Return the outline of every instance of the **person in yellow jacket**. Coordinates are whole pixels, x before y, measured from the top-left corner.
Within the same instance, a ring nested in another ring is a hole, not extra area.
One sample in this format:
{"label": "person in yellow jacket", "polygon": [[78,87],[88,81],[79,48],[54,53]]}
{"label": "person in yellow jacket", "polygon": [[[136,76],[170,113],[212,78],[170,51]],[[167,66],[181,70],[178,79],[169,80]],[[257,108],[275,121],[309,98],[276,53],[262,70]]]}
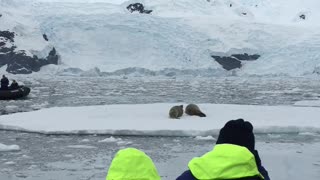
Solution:
{"label": "person in yellow jacket", "polygon": [[107,174],[106,179],[107,180],[159,180],[161,179],[153,162],[151,158],[143,152],[140,150],[133,148],[127,148],[118,151],[112,161]]}
{"label": "person in yellow jacket", "polygon": [[176,180],[270,180],[268,173],[262,165],[258,152],[255,148],[255,138],[253,132],[253,127],[251,123],[242,119],[228,121],[220,131],[219,137],[213,150],[200,157],[193,158],[188,165],[189,169],[179,176]]}

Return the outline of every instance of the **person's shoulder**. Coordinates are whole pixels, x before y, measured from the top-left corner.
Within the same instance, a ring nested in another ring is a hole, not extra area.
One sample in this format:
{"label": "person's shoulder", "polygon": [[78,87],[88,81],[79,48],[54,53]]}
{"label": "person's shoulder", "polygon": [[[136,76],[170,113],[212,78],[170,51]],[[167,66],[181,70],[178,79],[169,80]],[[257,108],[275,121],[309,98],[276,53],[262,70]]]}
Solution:
{"label": "person's shoulder", "polygon": [[176,180],[197,180],[192,174],[190,170],[188,170],[186,171],[179,176]]}

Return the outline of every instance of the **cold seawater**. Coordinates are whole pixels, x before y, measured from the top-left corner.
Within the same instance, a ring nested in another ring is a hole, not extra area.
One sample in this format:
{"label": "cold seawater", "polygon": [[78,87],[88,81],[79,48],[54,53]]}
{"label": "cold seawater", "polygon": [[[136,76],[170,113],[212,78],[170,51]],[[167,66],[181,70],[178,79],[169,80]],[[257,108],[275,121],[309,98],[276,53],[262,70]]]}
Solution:
{"label": "cold seawater", "polygon": [[[86,135],[48,135],[16,132],[10,131],[0,131],[0,142],[7,144],[18,144],[21,150],[17,151],[0,152],[0,174],[1,180],[18,180],[22,179],[33,180],[55,179],[70,180],[88,179],[93,180],[104,179],[112,159],[118,149],[128,147],[135,147],[140,149],[147,153],[154,161],[163,180],[171,180],[175,178],[187,168],[187,163],[193,157],[201,155],[212,149],[217,136],[204,141],[199,138],[187,137],[150,137],[118,136],[112,137],[108,136]],[[269,171],[271,177],[293,177],[289,179],[297,180],[303,178],[303,176],[290,171],[295,168],[308,168],[308,166],[320,172],[320,157],[318,150],[320,147],[320,134],[258,134],[256,137],[256,146],[259,151],[264,165]],[[300,164],[296,162],[296,156],[301,157]],[[311,169],[306,169],[307,173]]]}
{"label": "cold seawater", "polygon": [[320,99],[320,84],[318,79],[302,78],[260,78],[256,77],[246,78],[236,77],[188,78],[179,78],[175,79],[169,78],[152,78],[146,77],[125,79],[121,78],[91,77],[70,77],[66,76],[48,77],[27,77],[21,76],[20,81],[32,89],[29,96],[23,100],[11,101],[1,101],[0,108],[0,114],[8,114],[18,112],[30,111],[50,107],[75,106],[83,106],[113,104],[134,104],[157,103],[203,103],[226,104],[273,105],[293,105],[295,102],[303,100],[316,100]]}
{"label": "cold seawater", "polygon": [[[100,105],[109,104],[172,103],[182,104],[189,103],[245,104],[258,105],[294,105],[297,101],[308,100],[320,100],[320,83],[314,79],[302,78],[248,78],[232,77],[224,78],[220,77],[210,78],[179,78],[175,79],[167,78],[124,78],[80,77],[26,77],[22,76],[21,81],[32,89],[28,98],[15,101],[1,101],[0,110],[2,115],[19,112],[30,111],[51,107]],[[212,149],[215,143],[215,137],[204,140],[192,137],[170,137],[120,136],[112,137],[105,135],[49,135],[33,133],[28,133],[0,130],[0,143],[7,145],[18,145],[20,149],[0,152],[0,180],[46,180],[55,179],[70,180],[87,179],[93,180],[104,179],[113,156],[118,149],[128,147],[136,147],[146,152],[154,161],[163,180],[173,180],[187,168],[187,164],[192,157],[199,156]],[[287,180],[287,179],[296,180],[307,177],[312,180],[320,179],[320,156],[319,152],[320,144],[320,135],[311,133],[293,134],[256,134],[256,145],[264,164],[268,170],[272,179]],[[302,173],[297,173],[299,169]]]}

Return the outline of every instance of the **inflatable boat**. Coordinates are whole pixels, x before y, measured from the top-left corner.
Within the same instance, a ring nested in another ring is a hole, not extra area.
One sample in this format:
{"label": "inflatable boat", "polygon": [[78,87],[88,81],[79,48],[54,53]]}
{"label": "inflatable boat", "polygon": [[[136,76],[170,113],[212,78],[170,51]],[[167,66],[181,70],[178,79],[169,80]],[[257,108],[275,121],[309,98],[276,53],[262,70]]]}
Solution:
{"label": "inflatable boat", "polygon": [[6,90],[0,89],[0,100],[8,100],[22,98],[27,96],[30,92],[30,88],[23,86],[19,86],[19,88],[15,89],[8,89]]}

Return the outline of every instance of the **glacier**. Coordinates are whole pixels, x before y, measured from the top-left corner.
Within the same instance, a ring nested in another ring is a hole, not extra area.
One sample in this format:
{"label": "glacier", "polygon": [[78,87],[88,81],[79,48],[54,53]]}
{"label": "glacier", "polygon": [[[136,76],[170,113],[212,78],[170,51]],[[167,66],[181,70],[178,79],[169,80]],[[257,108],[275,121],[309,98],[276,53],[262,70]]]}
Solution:
{"label": "glacier", "polygon": [[[244,62],[242,68],[233,70],[230,74],[239,76],[254,75],[274,75],[305,76],[319,73],[320,61],[320,33],[318,29],[320,25],[317,20],[320,16],[318,10],[320,3],[315,0],[304,1],[300,0],[267,0],[255,1],[241,0],[237,1],[207,0],[178,0],[174,1],[166,0],[131,0],[127,1],[80,0],[34,0],[30,1],[22,0],[2,0],[1,4],[5,3],[9,13],[16,13],[17,6],[24,17],[15,20],[26,29],[38,28],[46,35],[61,57],[61,61],[58,66],[57,74],[61,73],[61,69],[76,68],[86,71],[97,68],[102,72],[110,73],[129,68],[141,68],[157,72],[167,69],[202,71],[206,69],[214,72],[213,76],[217,74],[229,74],[210,56],[214,55],[227,56],[237,53],[258,54],[262,56],[256,61]],[[126,8],[130,3],[140,2],[148,9],[154,10],[151,14],[130,13]],[[304,15],[304,20],[299,16]]]}

